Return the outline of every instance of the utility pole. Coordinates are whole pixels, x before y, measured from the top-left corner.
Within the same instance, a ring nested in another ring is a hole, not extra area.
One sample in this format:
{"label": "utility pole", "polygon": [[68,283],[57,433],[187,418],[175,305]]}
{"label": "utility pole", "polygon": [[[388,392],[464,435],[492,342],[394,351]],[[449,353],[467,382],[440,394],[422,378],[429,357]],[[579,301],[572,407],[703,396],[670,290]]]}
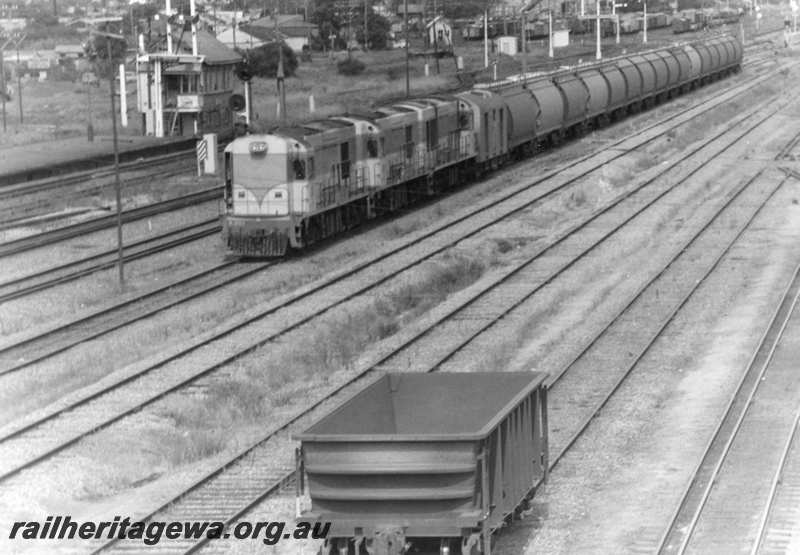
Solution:
{"label": "utility pole", "polygon": [[114,65],[112,61],[111,38],[106,36],[109,68],[109,79],[111,110],[112,129],[114,158],[115,186],[117,225],[118,255],[118,273],[120,289],[123,292],[125,288],[124,277],[123,254],[122,220],[121,197],[121,186],[119,164],[119,155],[118,136],[116,120],[115,92],[114,79]]}
{"label": "utility pole", "polygon": [[405,38],[405,56],[406,78],[405,88],[406,90],[406,98],[410,97],[410,63],[409,40],[409,28],[408,5],[408,0],[404,0],[404,16]]}
{"label": "utility pole", "polygon": [[87,112],[88,116],[87,133],[87,140],[92,143],[94,139],[94,131],[92,117],[92,110],[91,89],[93,85],[91,83],[87,83],[87,100],[88,108]]}
{"label": "utility pole", "polygon": [[[166,30],[167,50],[169,54],[173,53],[173,43],[172,30],[170,22],[170,18],[172,17],[171,0],[166,0]],[[235,10],[234,12],[234,26],[235,24]]]}
{"label": "utility pole", "polygon": [[368,0],[364,0],[364,51],[368,51]]}
{"label": "utility pole", "polygon": [[488,68],[489,64],[488,41],[488,10],[485,10],[484,17],[484,67]]}
{"label": "utility pole", "polygon": [[553,31],[552,27],[553,27],[552,11],[550,8],[548,11],[548,33],[549,35],[548,42],[549,45],[548,54],[549,59],[554,57],[553,42]]}
{"label": "utility pole", "polygon": [[115,184],[118,255],[118,271],[120,292],[124,292],[125,288],[124,275],[122,223],[121,188],[121,184],[119,166],[119,153],[118,136],[116,120],[116,106],[115,97],[116,95],[114,81],[115,75],[115,67],[113,62],[111,41],[112,39],[125,40],[123,36],[105,32],[91,31],[95,36],[105,36],[106,42],[109,86],[111,109],[112,134],[113,140]]}
{"label": "utility pole", "polygon": [[643,3],[643,43],[647,44],[647,4],[646,0],[644,0]]}
{"label": "utility pole", "polygon": [[523,8],[520,13],[521,13],[521,45],[522,67],[522,87],[526,89],[527,81],[527,74],[526,45],[527,41],[526,32],[526,13],[523,5]]}
{"label": "utility pole", "polygon": [[279,113],[279,118],[282,126],[286,124],[286,103],[284,75],[283,45],[279,35],[278,24],[277,9],[276,9],[274,26],[275,30],[275,40],[276,40],[279,52],[279,60],[277,72],[277,86],[279,98],[279,103],[278,107]]}
{"label": "utility pole", "polygon": [[15,70],[17,78],[17,89],[19,109],[19,114],[20,124],[23,124],[24,122],[23,114],[21,78],[20,63],[20,56],[19,49],[20,45],[27,35],[23,34],[15,43],[16,55],[16,68]]}
{"label": "utility pole", "polygon": [[5,71],[3,53],[5,47],[9,44],[10,40],[9,38],[0,49],[0,98],[2,101],[2,108],[3,130],[5,132],[7,131],[6,110],[6,94]]}
{"label": "utility pole", "polygon": [[602,60],[601,45],[601,33],[600,0],[596,0],[596,60]]}

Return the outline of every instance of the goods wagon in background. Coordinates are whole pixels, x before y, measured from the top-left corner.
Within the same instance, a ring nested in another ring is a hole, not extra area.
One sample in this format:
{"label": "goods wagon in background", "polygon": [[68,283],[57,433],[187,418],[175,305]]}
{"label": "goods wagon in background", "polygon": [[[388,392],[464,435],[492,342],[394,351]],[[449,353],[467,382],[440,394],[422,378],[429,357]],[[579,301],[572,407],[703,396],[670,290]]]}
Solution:
{"label": "goods wagon in background", "polygon": [[536,486],[547,477],[548,461],[546,374],[526,372],[487,372],[483,373],[440,373],[430,374],[392,373],[382,376],[295,438],[301,441],[297,468],[299,500],[307,487],[311,505],[299,514],[299,520],[331,522],[330,534],[321,553],[340,555],[435,553],[491,554],[491,535],[519,510],[526,508]]}

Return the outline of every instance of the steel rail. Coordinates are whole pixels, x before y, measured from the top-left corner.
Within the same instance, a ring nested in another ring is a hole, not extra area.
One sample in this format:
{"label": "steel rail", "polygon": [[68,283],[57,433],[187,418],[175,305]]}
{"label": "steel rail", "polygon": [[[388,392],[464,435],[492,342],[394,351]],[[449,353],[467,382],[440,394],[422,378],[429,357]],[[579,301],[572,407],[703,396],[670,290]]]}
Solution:
{"label": "steel rail", "polygon": [[[322,307],[316,307],[313,313],[305,315],[289,325],[285,325],[277,332],[211,366],[199,371],[189,378],[174,386],[154,394],[147,402],[119,413],[114,417],[92,428],[97,430],[105,427],[197,379],[206,375],[320,316],[335,307],[389,280],[399,273],[424,261],[505,218],[524,209],[587,175],[608,162],[608,160],[578,175],[571,176],[566,182],[541,196],[520,206],[515,206],[498,218],[471,229],[466,236],[462,235],[450,240],[444,245],[405,264],[396,272],[383,277]],[[206,344],[206,342],[182,350],[104,389],[72,403],[34,421],[26,424],[0,437],[0,442],[9,440],[81,405],[188,354]],[[250,317],[220,333],[209,341],[222,338],[285,307],[339,282],[365,268],[371,267],[376,262],[372,260],[348,269],[304,291],[290,295],[288,300]],[[26,464],[0,475],[1,482],[28,467],[49,457],[79,440],[82,436],[75,436],[58,447],[36,457]],[[419,244],[420,238],[404,245],[392,248],[389,252],[380,254],[377,260],[381,260],[394,253]],[[725,128],[730,129],[756,114],[762,105],[769,102],[765,101]],[[450,227],[455,224],[451,222],[423,234],[423,239],[438,234],[442,227]],[[459,217],[455,221],[464,221],[471,215],[485,211],[484,207],[472,211],[467,215]],[[630,150],[614,153],[614,159],[622,156]],[[655,138],[642,140],[642,144],[649,142]],[[669,132],[665,129],[656,137]],[[776,113],[781,108],[774,108],[772,114]],[[714,141],[715,135],[705,143]],[[499,200],[489,204],[493,207]],[[503,197],[513,196],[514,192]],[[547,178],[540,178],[538,183]]]}
{"label": "steel rail", "polygon": [[[527,266],[550,249],[555,243],[537,252],[533,257],[518,265],[516,269],[507,274],[499,281],[447,314],[439,317],[436,322],[430,324],[422,331],[377,361],[345,383],[326,393],[325,398],[315,402],[271,432],[240,452],[210,473],[191,485],[178,496],[169,501],[143,518],[145,520],[152,518],[155,514],[161,512],[179,502],[185,497],[215,477],[219,475],[232,465],[246,457],[253,451],[277,435],[285,431],[311,411],[316,409],[330,398],[362,378],[369,372],[377,368],[401,350],[418,340],[443,321],[473,303],[478,298],[507,280],[519,270]],[[286,474],[257,495],[255,499],[239,510],[232,516],[227,517],[225,523],[229,524],[244,514],[267,497],[276,492],[280,484],[290,483],[293,470]],[[599,244],[618,230],[672,189],[669,188],[646,205],[638,210],[621,224],[617,226],[600,240],[581,253],[577,258],[581,258],[590,252]],[[569,236],[575,231],[584,227],[598,216],[615,206],[624,199],[620,200],[602,210],[597,211],[590,219],[569,230],[562,235],[562,239]],[[717,213],[705,226],[709,226],[725,209],[752,181],[740,186],[738,191]],[[573,264],[577,259],[566,264],[544,282],[536,287],[537,291]],[[750,131],[768,119],[765,119],[754,125],[726,147],[726,150]],[[98,551],[111,547],[117,541],[112,541],[99,548]],[[204,545],[202,541],[186,552],[193,552]],[[681,182],[685,181],[699,170],[699,167],[683,178]],[[653,178],[636,190],[640,190],[646,185],[651,183],[656,179]],[[674,168],[681,160],[659,174],[661,174]],[[440,364],[435,364],[429,371],[434,371]],[[690,155],[698,152],[703,147],[698,147]],[[680,249],[675,258],[677,259],[684,249]],[[727,132],[739,125],[733,124]],[[631,191],[625,198],[637,192]],[[719,135],[712,138],[709,142],[719,137]],[[698,232],[693,240],[702,232]],[[710,161],[706,160],[703,165]]]}
{"label": "steel rail", "polygon": [[[586,161],[635,137],[642,135],[659,126],[672,121],[688,113],[706,106],[700,113],[704,113],[722,104],[721,98],[729,94],[735,97],[745,93],[768,77],[771,72],[750,79],[733,87],[721,95],[709,97],[695,105],[686,108],[658,122],[649,125],[620,139],[611,142],[591,152],[545,174],[531,183],[510,192],[488,205],[470,212],[446,225],[438,227],[420,239],[427,238],[485,210],[503,202],[570,169],[573,165]],[[23,357],[25,361],[1,372],[1,374],[20,370],[55,354],[62,352],[67,348],[77,345],[83,341],[73,341],[70,345],[47,354],[39,353],[33,356]],[[70,323],[16,343],[0,347],[0,355],[29,344],[37,340],[41,340],[58,331],[62,331],[72,326]],[[633,148],[639,148],[664,135],[670,130],[690,121],[690,119],[673,125],[656,136],[642,141]],[[383,257],[363,264],[355,270],[363,268],[411,245],[406,245],[388,253]],[[597,168],[628,153],[621,152],[607,161],[602,162]],[[94,315],[90,315],[75,322],[84,323]],[[97,338],[105,332],[91,334],[91,338]],[[579,178],[594,170],[589,170],[584,174],[577,176]],[[109,313],[112,309],[106,309],[103,314]],[[127,323],[138,321],[142,318],[137,318]],[[193,295],[186,300],[197,297]],[[547,194],[559,192],[555,190]],[[114,330],[122,326],[114,326]],[[126,301],[125,306],[131,303]]]}
{"label": "steel rail", "polygon": [[[9,256],[83,235],[111,228],[117,224],[117,217],[115,213],[99,217],[13,240],[0,243],[0,258]],[[223,186],[217,186],[178,197],[122,211],[122,222],[126,223],[199,204],[220,199]]]}
{"label": "steel rail", "polygon": [[[659,543],[658,553],[672,553],[671,545],[678,545],[675,549],[679,553],[684,553],[713,487],[714,481],[721,468],[745,417],[749,406],[767,369],[800,296],[800,264],[796,269],[754,351],[731,397],[723,414],[717,423],[714,433],[704,449],[704,454],[693,473]],[[715,458],[714,464],[710,465],[712,450],[722,442],[721,451]],[[696,492],[701,496],[693,503],[694,507],[689,507],[689,497]],[[722,433],[726,425],[733,427],[723,442]],[[688,522],[682,524],[681,514],[690,517]],[[707,475],[705,481],[701,478],[705,469]],[[749,381],[751,386],[748,392],[745,387]],[[739,414],[733,415],[738,404]]]}
{"label": "steel rail", "polygon": [[[71,185],[92,179],[113,176],[114,172],[113,163],[102,167],[57,175],[50,177],[28,181],[22,181],[9,185],[0,185],[0,199],[46,191],[54,188]],[[152,166],[172,163],[185,160],[196,152],[193,148],[186,150],[120,163],[120,171],[134,171]],[[5,176],[0,175],[0,184]]]}
{"label": "steel rail", "polygon": [[[19,287],[5,293],[0,293],[0,303],[19,298],[79,279],[106,269],[114,267],[117,263],[117,250],[113,249],[30,274],[1,283],[0,290]],[[172,230],[158,236],[146,238],[124,246],[123,261],[127,263],[157,254],[218,233],[222,230],[218,217]],[[65,275],[48,277],[76,267],[78,268]],[[79,267],[95,262],[87,267]],[[31,286],[23,284],[34,282]]]}
{"label": "steel rail", "polygon": [[751,555],[756,555],[761,551],[767,532],[767,526],[772,513],[779,489],[782,483],[788,457],[795,442],[800,440],[800,408],[799,407],[794,418],[792,427],[782,451],[778,465],[770,486],[767,504],[762,513],[756,535],[756,540],[751,551]]}
{"label": "steel rail", "polygon": [[[371,284],[344,295],[344,297],[289,325],[266,339],[249,346],[202,370],[191,375],[170,387],[162,389],[149,397],[103,421],[94,423],[90,429],[58,443],[57,445],[28,459],[23,463],[6,471],[0,478],[1,482],[69,447],[95,431],[102,429],[140,410],[150,404],[245,355],[278,336],[285,334],[324,313],[336,306],[388,280],[399,272],[395,272],[389,276],[379,279]],[[149,368],[125,378],[105,389],[94,393],[83,399],[61,408],[35,422],[31,422],[5,435],[4,440],[10,439],[36,427],[45,421],[49,421],[56,417],[122,386],[136,379],[140,376],[183,356],[186,351],[172,355]],[[535,200],[513,208],[501,219],[520,210],[537,201]],[[477,233],[481,229],[493,224],[491,222],[471,231],[467,236]],[[429,258],[434,254],[422,255],[421,261]],[[435,253],[444,250],[447,246],[436,248]],[[757,110],[753,110],[746,118],[751,117]],[[222,335],[228,335],[232,330],[226,330]],[[456,239],[456,243],[463,240],[463,236]],[[351,273],[356,270],[348,270],[345,274]],[[241,323],[235,327],[240,327],[247,324]],[[568,181],[573,181],[579,177],[573,177]],[[417,261],[410,265],[417,265]]]}
{"label": "steel rail", "polygon": [[[550,462],[548,471],[552,472],[565,455],[619,388],[638,363],[657,341],[680,310],[713,272],[767,203],[786,181],[784,178],[767,196],[749,218],[740,226],[735,235],[710,265],[701,279],[695,282],[689,292],[681,299],[615,385],[602,402],[597,404],[567,444]],[[727,201],[682,248],[676,250],[674,257],[648,282],[648,286],[642,287],[619,314],[595,336],[591,343],[599,339],[624,312],[642,295],[649,285],[660,277],[711,225],[741,193],[763,173],[759,173],[737,188],[735,192]],[[234,513],[222,521],[226,528],[270,497],[279,492],[282,487],[296,479],[296,470],[288,470],[286,474],[249,500]],[[249,453],[249,451],[227,461],[212,473],[191,486],[192,490],[187,490],[141,520],[147,520],[178,502],[191,491],[225,470]],[[368,371],[378,366],[430,330],[428,327],[423,333],[418,335],[370,367]],[[285,430],[301,418],[299,414],[293,421],[287,423],[249,449],[254,449]],[[210,542],[210,538],[202,538],[184,553],[195,553]],[[357,380],[364,377],[365,371],[331,393],[337,394]],[[558,374],[559,379],[585,353],[583,351]],[[98,553],[107,549],[119,541],[113,540],[92,552]],[[467,305],[472,303],[474,298],[448,314],[446,318],[461,310]],[[428,368],[425,372],[434,372],[441,366],[438,362]],[[532,491],[541,486],[544,481],[539,481],[533,486]],[[320,401],[307,411],[317,408],[324,401]],[[551,382],[548,389],[555,383]],[[505,278],[499,282],[506,282]],[[620,228],[615,228],[614,233]]]}

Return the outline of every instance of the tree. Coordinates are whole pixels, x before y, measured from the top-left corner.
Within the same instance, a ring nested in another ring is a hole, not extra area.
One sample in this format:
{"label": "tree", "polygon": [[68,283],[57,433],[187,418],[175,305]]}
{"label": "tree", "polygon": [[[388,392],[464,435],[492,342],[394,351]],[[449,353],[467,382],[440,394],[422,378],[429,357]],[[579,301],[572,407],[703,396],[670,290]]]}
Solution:
{"label": "tree", "polygon": [[248,67],[252,75],[260,77],[271,78],[276,78],[279,59],[279,55],[278,44],[280,44],[283,51],[283,58],[284,76],[289,77],[294,75],[298,65],[298,60],[293,50],[284,43],[273,42],[262,46],[241,52],[247,61]]}
{"label": "tree", "polygon": [[[367,45],[369,49],[385,49],[387,46],[389,34],[391,30],[391,22],[386,18],[378,14],[370,7],[368,11],[367,23],[368,41]],[[361,26],[357,27],[356,38],[363,46],[364,42],[363,17],[363,4],[360,13],[361,18],[355,20],[361,22]]]}
{"label": "tree", "polygon": [[[336,44],[346,46],[346,42],[342,38],[342,34],[345,28],[350,27],[354,33],[355,38],[359,43],[364,44],[364,4],[352,7],[343,7],[341,3],[334,0],[320,0],[309,18],[311,22],[318,25],[320,40],[324,41],[326,45],[330,45],[329,38],[332,34],[337,36]],[[368,47],[372,49],[381,49],[386,48],[391,27],[390,21],[377,13],[370,7],[368,11],[367,21],[368,33]]]}
{"label": "tree", "polygon": [[446,18],[453,19],[461,19],[472,18],[482,16],[487,6],[485,0],[460,0],[459,2],[443,3],[442,13]]}
{"label": "tree", "polygon": [[158,5],[152,3],[140,4],[136,3],[131,5],[129,12],[124,17],[124,22],[123,29],[127,32],[136,28],[142,29],[147,27],[147,22],[153,20],[155,16],[159,13],[159,9]]}
{"label": "tree", "polygon": [[[84,49],[87,59],[93,64],[95,71],[98,75],[107,77],[112,75],[120,61],[124,59],[127,47],[126,41],[121,39],[110,37],[100,34],[93,34],[84,45]],[[110,49],[110,58],[109,55],[109,47]]]}
{"label": "tree", "polygon": [[319,36],[323,44],[329,45],[329,38],[332,34],[338,36],[343,23],[342,14],[333,0],[321,0],[315,4],[314,10],[309,17],[310,22],[318,25],[319,31]]}

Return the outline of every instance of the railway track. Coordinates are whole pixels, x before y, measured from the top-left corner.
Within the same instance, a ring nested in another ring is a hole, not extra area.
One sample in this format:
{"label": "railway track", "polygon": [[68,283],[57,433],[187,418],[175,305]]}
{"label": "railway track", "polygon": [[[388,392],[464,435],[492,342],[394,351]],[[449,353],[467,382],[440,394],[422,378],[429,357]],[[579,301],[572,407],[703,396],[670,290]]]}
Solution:
{"label": "railway track", "polygon": [[[549,470],[553,471],[642,358],[659,339],[671,321],[688,300],[702,285],[772,196],[786,180],[766,192],[743,222],[722,243],[718,252],[697,280],[683,280],[691,286],[676,299],[662,299],[670,302],[669,313],[641,346],[632,362],[617,375],[615,383],[598,386],[597,380],[592,383],[603,392],[589,403],[577,404],[557,386],[570,369],[586,356],[590,348],[608,336],[619,321],[644,305],[647,295],[656,296],[668,274],[675,280],[681,281],[687,265],[696,264],[690,251],[704,239],[708,242],[712,225],[719,224],[720,215],[760,177],[760,173],[735,189],[720,209],[713,214],[693,236],[674,252],[669,260],[648,278],[614,318],[595,335],[573,359],[549,379],[549,406],[558,410],[582,410],[579,422],[556,431],[557,453],[550,461]],[[258,507],[267,504],[275,511],[273,498],[284,492],[295,480],[293,465],[293,445],[287,437],[271,437],[245,459],[229,462],[219,471],[230,472],[228,476],[217,474],[210,476],[207,484],[198,483],[183,498],[178,497],[147,518],[170,520],[200,520],[207,519],[223,521],[230,530],[240,519],[254,518]],[[447,362],[488,328],[508,316],[533,294],[542,290],[553,274],[544,279],[535,272],[532,283],[530,272],[520,276],[515,270],[483,292],[450,312],[432,328],[427,326],[424,335],[433,330],[426,340],[424,349],[414,349],[412,358],[403,352],[422,336],[416,335],[399,349],[384,357],[382,363],[369,369],[397,371],[409,360],[414,359],[414,368],[402,370],[415,372],[452,371]],[[234,546],[224,540],[211,541],[204,539],[195,543],[171,542],[168,549],[175,552],[188,553],[202,551],[225,553]],[[120,550],[121,542],[109,542],[94,553]],[[298,431],[311,423],[310,414],[292,425],[292,431]],[[222,505],[230,505],[230,497],[245,500],[234,512]],[[463,324],[477,322],[480,329],[464,330]],[[280,468],[267,463],[281,462]],[[435,351],[433,356],[419,354]],[[517,299],[509,307],[509,298]],[[277,468],[283,472],[275,477]],[[218,500],[216,506],[210,499]]]}
{"label": "railway track", "polygon": [[762,516],[756,535],[757,540],[753,542],[752,555],[759,553],[768,554],[784,554],[796,551],[800,542],[800,409],[795,415],[789,437],[782,451],[780,460],[770,486],[768,502]]}
{"label": "railway track", "polygon": [[[605,163],[630,151],[624,149],[602,155],[604,163],[593,163],[576,175],[572,174],[559,184],[546,191],[533,193],[529,188],[522,188],[532,199],[520,193],[507,195],[504,200],[494,202],[489,210],[481,208],[424,234],[425,242],[416,237],[401,246],[380,255],[383,265],[379,269],[371,260],[358,267],[351,268],[321,283],[304,288],[255,315],[250,315],[222,333],[205,337],[189,348],[173,350],[163,360],[136,370],[84,397],[40,417],[21,422],[15,427],[6,427],[0,439],[0,460],[5,463],[0,471],[0,481],[4,481],[64,450],[95,431],[109,426],[174,392],[178,391],[266,344],[297,329],[333,308],[370,290],[471,236],[518,212],[600,168]],[[739,138],[763,122],[764,118],[742,131],[742,122],[757,115],[758,107],[732,121],[722,132],[708,139],[692,152],[697,152],[733,128],[740,130]],[[667,131],[654,129],[651,139],[640,139],[640,146]],[[412,253],[391,257],[396,252],[404,251],[413,246]]]}
{"label": "railway track", "polygon": [[[0,200],[6,200],[23,195],[42,192],[105,177],[113,177],[115,172],[112,164],[102,168],[82,171],[8,185],[0,185]],[[119,167],[122,172],[133,170],[138,171],[148,166],[157,166],[163,164],[171,164],[177,161],[181,161],[195,154],[194,148],[182,151],[126,162],[120,163]]]}
{"label": "railway track", "polygon": [[[111,268],[117,263],[118,249],[112,249],[91,256],[72,261],[44,270],[0,283],[0,303],[16,299]],[[218,217],[208,220],[171,230],[163,234],[124,245],[123,262],[127,263],[165,251],[221,232],[221,227]]]}
{"label": "railway track", "polygon": [[[497,291],[496,286],[508,284],[523,270],[556,245],[546,247],[487,287],[476,297],[472,297],[452,311],[437,317],[436,321],[426,324],[424,331],[416,330],[412,337],[403,338],[400,346],[388,354],[379,356],[358,372],[357,376],[316,402],[314,406],[304,411],[272,432],[195,484],[180,496],[171,500],[145,518],[172,519],[219,519],[232,522],[292,481],[291,457],[285,458],[283,467],[273,467],[263,462],[276,460],[275,452],[292,453],[286,433],[290,427],[295,430],[308,421],[310,411],[330,402],[330,396],[339,393],[365,375],[375,370],[396,369],[396,362],[405,360],[404,350],[434,329],[439,329],[444,321],[473,322],[476,318],[470,307],[475,300],[492,291]],[[607,238],[673,189],[669,188],[635,209],[623,223],[614,225],[614,221],[605,223],[613,228],[599,240],[588,247],[578,258],[582,257]],[[226,507],[232,498],[250,499],[252,501],[234,511],[227,508],[220,512],[221,504],[209,508],[209,500],[219,496],[227,500]],[[546,278],[535,279],[535,288],[530,279],[520,280],[525,286],[539,290],[551,280],[574,264],[575,260],[571,259]],[[597,229],[584,221],[577,229],[566,232],[562,237],[566,246],[575,231]],[[189,552],[203,546],[203,542],[191,545],[171,543],[169,548]],[[436,340],[428,342],[433,346],[441,344],[441,339],[453,336],[454,330],[450,329],[441,334],[436,332]],[[427,361],[423,364],[431,370],[438,368],[448,357],[432,362]],[[496,298],[480,305],[497,307],[508,303],[508,292],[504,292],[507,302],[498,304]],[[748,186],[746,182],[731,197],[725,207]],[[519,294],[520,283],[510,286]],[[246,479],[249,484],[243,491],[241,482]],[[467,333],[465,344],[475,337]],[[591,219],[601,218],[605,209]],[[103,548],[117,547],[116,541]],[[466,312],[461,317],[455,316],[456,312]],[[621,206],[622,201],[606,209]],[[556,259],[564,259],[556,254],[550,253]],[[675,256],[679,256],[684,252],[682,247]],[[718,212],[705,226],[716,219]],[[214,547],[219,542],[213,542],[209,547]],[[647,191],[643,187],[636,192]],[[504,313],[495,318],[502,319]],[[463,330],[460,338],[464,339]]]}
{"label": "railway track", "polygon": [[[21,341],[0,346],[0,375],[12,373],[29,367],[90,339],[94,339],[121,327],[138,321],[151,315],[154,311],[144,310],[137,316],[131,307],[135,299],[123,302],[121,308],[132,311],[129,317],[120,316],[115,324],[107,329],[96,326],[86,329],[95,316],[89,315],[67,324],[31,335]],[[723,94],[705,100],[696,105],[677,112],[661,122],[647,126],[623,139],[614,141],[566,165],[546,173],[535,181],[502,196],[495,204],[510,200],[521,193],[569,170],[574,166],[597,158],[596,164],[563,186],[574,182],[580,177],[626,154],[624,148],[610,155],[604,150],[616,148],[637,137],[646,137],[637,143],[627,146],[632,150],[646,145],[702,113],[706,112],[739,95],[767,79],[771,73],[766,73],[743,83]],[[177,305],[177,296],[174,290],[161,309]],[[423,238],[427,237],[461,222],[457,219],[437,228]],[[221,283],[213,283],[207,291],[215,290],[240,278],[234,277]],[[197,298],[200,294],[198,288],[193,288],[182,299],[186,301]],[[100,318],[110,317],[113,313],[113,306],[99,311]],[[388,252],[365,262],[362,268],[394,253]],[[670,127],[652,135],[657,126],[673,121]],[[153,302],[154,293],[147,293],[140,299]],[[414,241],[409,241],[396,250],[413,247]],[[468,218],[480,213],[483,207],[463,217]],[[542,197],[558,192],[558,189],[543,192]],[[183,286],[191,283],[184,280],[179,285]],[[539,198],[534,197],[532,203]]]}
{"label": "railway track", "polygon": [[[709,548],[727,552],[740,551],[749,545],[754,552],[770,552],[787,540],[799,541],[800,516],[796,502],[800,493],[798,475],[796,439],[800,390],[797,382],[796,365],[800,333],[800,313],[796,310],[800,294],[800,266],[798,266],[752,356],[705,450],[657,547],[660,554],[708,552]],[[787,476],[785,487],[781,487],[782,476]],[[787,460],[795,465],[787,468]]]}
{"label": "railway track", "polygon": [[[78,198],[86,198],[99,194],[113,186],[113,168],[96,171],[88,171],[39,180],[19,183],[0,188],[0,229],[6,229],[23,225],[27,219],[45,217],[62,206],[67,208]],[[127,163],[121,170],[121,185],[123,191],[151,181],[155,175],[162,179],[183,174],[195,167],[186,153],[179,154],[168,154]]]}
{"label": "railway track", "polygon": [[[84,221],[12,240],[0,243],[0,258],[6,257],[90,233],[111,228],[117,225],[117,214],[111,214]],[[123,211],[122,216],[122,222],[127,223],[171,211],[211,201],[220,199],[223,187],[216,186],[189,194]]]}

